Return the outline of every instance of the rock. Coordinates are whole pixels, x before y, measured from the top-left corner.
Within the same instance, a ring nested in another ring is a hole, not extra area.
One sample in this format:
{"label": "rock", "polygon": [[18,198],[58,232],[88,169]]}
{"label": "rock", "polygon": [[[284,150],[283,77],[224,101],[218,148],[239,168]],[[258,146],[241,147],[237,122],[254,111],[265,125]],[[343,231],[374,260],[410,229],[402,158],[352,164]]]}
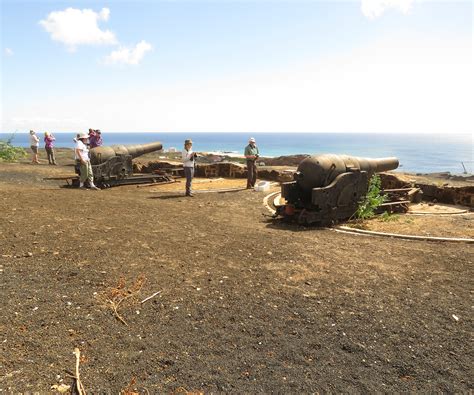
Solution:
{"label": "rock", "polygon": [[56,391],[60,393],[65,393],[69,391],[71,387],[70,385],[62,384],[55,384],[51,386],[51,389]]}

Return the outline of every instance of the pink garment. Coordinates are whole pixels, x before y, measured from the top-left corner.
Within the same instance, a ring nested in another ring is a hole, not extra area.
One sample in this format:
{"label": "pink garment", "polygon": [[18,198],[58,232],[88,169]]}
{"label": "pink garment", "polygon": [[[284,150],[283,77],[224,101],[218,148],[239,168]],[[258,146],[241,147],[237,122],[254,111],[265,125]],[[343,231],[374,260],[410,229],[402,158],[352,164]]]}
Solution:
{"label": "pink garment", "polygon": [[55,140],[55,138],[51,136],[48,136],[44,138],[45,146],[45,148],[53,148],[53,143]]}
{"label": "pink garment", "polygon": [[101,136],[95,133],[93,134],[91,134],[89,138],[89,142],[90,148],[94,148],[97,147],[102,146],[103,142]]}

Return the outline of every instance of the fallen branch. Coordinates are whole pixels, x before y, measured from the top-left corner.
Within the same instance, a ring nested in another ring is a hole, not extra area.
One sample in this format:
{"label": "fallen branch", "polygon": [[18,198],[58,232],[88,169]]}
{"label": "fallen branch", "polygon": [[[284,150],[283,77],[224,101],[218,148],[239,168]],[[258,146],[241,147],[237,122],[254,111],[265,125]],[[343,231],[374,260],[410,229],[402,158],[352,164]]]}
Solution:
{"label": "fallen branch", "polygon": [[138,395],[138,394],[133,387],[135,386],[136,382],[135,376],[134,378],[133,376],[130,382],[127,386],[127,387],[120,391],[119,394],[122,395]]}
{"label": "fallen branch", "polygon": [[108,301],[111,305],[113,311],[116,318],[125,325],[128,326],[127,322],[124,319],[118,312],[119,306],[126,300],[132,297],[137,295],[141,290],[146,280],[147,279],[143,277],[138,279],[135,285],[136,289],[132,291],[132,290],[127,291],[130,292],[119,299],[118,298],[122,292],[121,289],[124,285],[123,279],[119,284],[119,288],[114,291],[115,295],[113,295],[111,299],[108,299]]}
{"label": "fallen branch", "polygon": [[119,315],[118,310],[119,305],[125,300],[133,296],[135,294],[130,294],[120,299],[116,304],[114,301],[110,300],[110,302],[112,305],[113,310],[115,315],[117,319],[127,326],[128,326],[127,322]]}
{"label": "fallen branch", "polygon": [[174,181],[158,182],[150,183],[137,185],[137,188],[149,187],[156,186],[165,185],[173,183],[179,182],[181,181],[172,180]]}
{"label": "fallen branch", "polygon": [[154,293],[140,302],[142,304],[156,296],[162,292],[160,291],[158,291]]}
{"label": "fallen branch", "polygon": [[76,361],[75,376],[77,391],[79,395],[86,395],[85,389],[84,388],[80,379],[79,369],[80,359],[80,351],[77,347],[74,349],[74,353],[76,357]]}

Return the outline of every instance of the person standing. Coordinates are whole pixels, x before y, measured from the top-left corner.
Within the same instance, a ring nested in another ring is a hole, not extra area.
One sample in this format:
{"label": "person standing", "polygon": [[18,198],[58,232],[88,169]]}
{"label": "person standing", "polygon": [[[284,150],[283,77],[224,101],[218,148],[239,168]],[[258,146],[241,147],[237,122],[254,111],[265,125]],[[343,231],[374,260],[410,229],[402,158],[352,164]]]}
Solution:
{"label": "person standing", "polygon": [[244,154],[246,159],[247,165],[247,189],[250,189],[254,187],[256,182],[257,176],[257,172],[256,161],[259,157],[259,150],[256,145],[256,141],[253,137],[249,139],[249,144],[245,148]]}
{"label": "person standing", "polygon": [[[75,149],[74,148],[74,153],[75,164],[74,166],[75,172],[79,177],[80,175],[80,165],[81,163],[79,158],[77,154]],[[81,134],[79,133],[72,139],[76,147],[76,145]]]}
{"label": "person standing", "polygon": [[101,135],[101,131],[100,130],[96,130],[95,133],[94,146],[92,146],[92,141],[91,144],[91,148],[98,147],[102,146],[103,144],[103,140]]}
{"label": "person standing", "polygon": [[89,148],[94,148],[95,146],[96,135],[96,131],[93,129],[89,129],[88,136],[88,144]]}
{"label": "person standing", "polygon": [[101,136],[101,132],[100,130],[96,130],[90,129],[89,134],[89,144],[90,148],[93,148],[98,147],[103,145],[103,141]]}
{"label": "person standing", "polygon": [[94,185],[92,167],[90,162],[89,153],[89,149],[87,146],[88,135],[84,133],[78,136],[75,148],[75,154],[76,160],[78,159],[80,163],[80,181],[79,188],[84,188],[84,183],[87,179],[90,189],[99,190],[99,188]]}
{"label": "person standing", "polygon": [[195,159],[197,155],[193,152],[192,147],[193,143],[190,139],[186,139],[184,145],[184,149],[182,152],[182,157],[184,172],[186,179],[186,196],[190,197],[194,196],[192,192],[192,180],[194,176]]}
{"label": "person standing", "polygon": [[34,163],[39,164],[40,162],[38,158],[39,140],[38,136],[36,134],[33,130],[30,130],[30,137],[29,135],[30,147],[33,153],[32,158],[32,163]]}
{"label": "person standing", "polygon": [[49,132],[45,132],[44,143],[45,141],[45,148],[47,155],[49,164],[52,165],[56,165],[54,149],[54,143],[55,139],[53,135]]}

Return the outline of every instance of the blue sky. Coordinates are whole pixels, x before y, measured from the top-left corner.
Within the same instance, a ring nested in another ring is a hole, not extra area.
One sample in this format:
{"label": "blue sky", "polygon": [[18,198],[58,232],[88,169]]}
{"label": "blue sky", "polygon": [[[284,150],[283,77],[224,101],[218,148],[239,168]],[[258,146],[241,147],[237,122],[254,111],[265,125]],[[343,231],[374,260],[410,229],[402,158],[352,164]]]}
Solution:
{"label": "blue sky", "polygon": [[472,32],[473,10],[471,1],[375,0],[347,1],[167,1],[37,1],[1,0],[2,70],[1,105],[2,131],[26,130],[79,131],[93,127],[108,131],[317,132],[473,133],[471,110],[473,102]]}

